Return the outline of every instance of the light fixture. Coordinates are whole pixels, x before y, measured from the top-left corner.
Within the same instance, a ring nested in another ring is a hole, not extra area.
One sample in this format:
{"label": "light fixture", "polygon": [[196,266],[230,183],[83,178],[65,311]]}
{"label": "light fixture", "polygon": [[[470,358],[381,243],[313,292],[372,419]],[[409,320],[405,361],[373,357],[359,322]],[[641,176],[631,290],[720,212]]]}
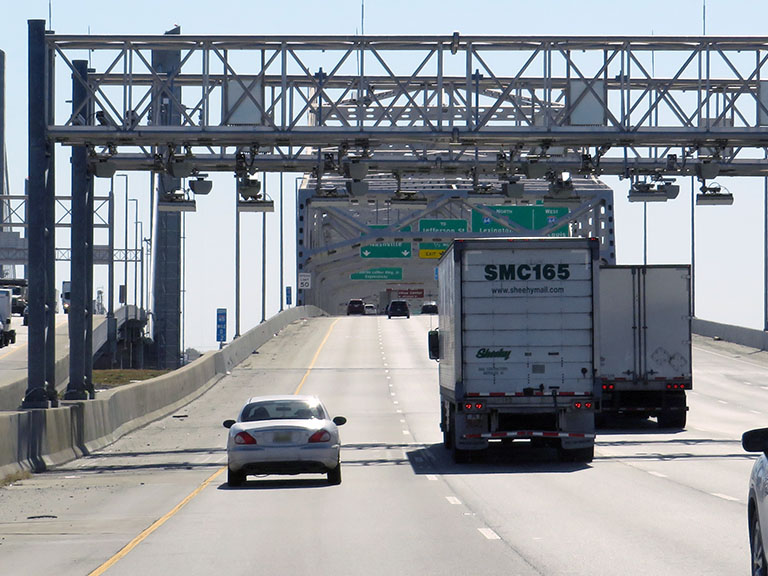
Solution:
{"label": "light fixture", "polygon": [[274,202],[271,200],[238,200],[237,207],[238,212],[274,212]]}
{"label": "light fixture", "polygon": [[719,205],[732,205],[734,201],[733,194],[727,191],[722,193],[722,188],[718,183],[714,182],[708,186],[704,183],[700,188],[700,192],[696,197],[696,206]]}
{"label": "light fixture", "polygon": [[537,159],[532,159],[523,163],[522,168],[523,172],[528,179],[534,179],[543,178],[549,170],[549,166],[544,162]]}
{"label": "light fixture", "polygon": [[117,170],[117,164],[112,160],[108,158],[100,158],[96,158],[91,160],[90,168],[93,175],[99,178],[112,178]]}
{"label": "light fixture", "polygon": [[194,168],[192,161],[192,157],[188,155],[172,155],[169,159],[166,167],[169,174],[175,178],[186,178],[192,175]]}
{"label": "light fixture", "polygon": [[247,201],[253,199],[257,200],[261,198],[261,182],[257,179],[253,179],[246,177],[238,178],[237,183],[237,191],[243,199]]}
{"label": "light fixture", "polygon": [[679,191],[679,186],[673,183],[675,181],[662,179],[654,182],[634,182],[630,187],[628,197],[628,202],[665,202],[677,198]]}
{"label": "light fixture", "polygon": [[160,212],[196,212],[196,204],[194,200],[187,199],[183,193],[179,192],[177,193],[167,194],[159,198],[157,209]]}
{"label": "light fixture", "polygon": [[208,180],[203,177],[206,175],[199,175],[194,179],[189,181],[189,185],[192,191],[197,195],[205,195],[209,194],[212,188],[212,181]]}
{"label": "light fixture", "polygon": [[386,204],[387,202],[390,206],[399,208],[420,209],[426,208],[428,204],[427,198],[415,191],[399,191],[391,198],[385,201]]}

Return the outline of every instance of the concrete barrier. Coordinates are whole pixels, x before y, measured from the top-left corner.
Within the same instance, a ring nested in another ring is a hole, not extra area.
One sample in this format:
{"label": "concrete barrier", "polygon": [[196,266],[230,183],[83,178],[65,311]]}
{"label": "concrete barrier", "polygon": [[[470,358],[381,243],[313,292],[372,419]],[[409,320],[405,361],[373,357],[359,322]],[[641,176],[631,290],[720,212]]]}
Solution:
{"label": "concrete barrier", "polygon": [[62,403],[57,409],[0,412],[0,478],[23,470],[42,471],[51,466],[63,463],[106,446],[125,434],[169,414],[203,394],[224,375],[288,325],[301,318],[325,315],[319,308],[309,306],[288,309],[249,331],[221,350],[205,354],[195,361],[173,372],[145,381],[131,384],[98,394],[95,400]]}
{"label": "concrete barrier", "polygon": [[747,328],[718,323],[699,319],[693,319],[692,324],[692,329],[695,334],[708,337],[717,338],[729,342],[742,345],[761,350],[768,350],[768,333],[761,330]]}

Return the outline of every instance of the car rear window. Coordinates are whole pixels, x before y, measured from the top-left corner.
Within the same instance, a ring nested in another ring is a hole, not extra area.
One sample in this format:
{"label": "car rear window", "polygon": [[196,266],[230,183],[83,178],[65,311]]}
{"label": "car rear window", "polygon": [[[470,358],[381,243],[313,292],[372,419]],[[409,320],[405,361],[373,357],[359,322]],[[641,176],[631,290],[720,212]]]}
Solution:
{"label": "car rear window", "polygon": [[318,404],[313,404],[303,401],[297,401],[290,400],[286,401],[265,401],[249,404],[242,410],[241,421],[244,422],[279,419],[325,419],[326,417],[322,407]]}

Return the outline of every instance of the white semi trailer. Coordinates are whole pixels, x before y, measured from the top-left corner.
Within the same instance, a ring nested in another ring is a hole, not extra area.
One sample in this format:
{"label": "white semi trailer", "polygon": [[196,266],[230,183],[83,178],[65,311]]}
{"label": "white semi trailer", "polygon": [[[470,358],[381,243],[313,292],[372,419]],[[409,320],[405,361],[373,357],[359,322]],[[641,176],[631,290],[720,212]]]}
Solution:
{"label": "white semi trailer", "polygon": [[13,305],[13,294],[12,289],[0,289],[0,347],[2,347],[15,343],[16,339],[16,333],[11,324]]}
{"label": "white semi trailer", "polygon": [[601,345],[598,381],[602,389],[602,415],[656,417],[660,428],[685,428],[687,409],[686,392],[692,389],[690,267],[686,265],[654,265],[650,266],[612,266],[600,268],[601,311],[600,338]]}
{"label": "white semi trailer", "polygon": [[595,379],[598,360],[598,296],[599,248],[597,239],[573,238],[456,239],[442,256],[438,266],[439,300],[439,330],[429,332],[429,357],[438,360],[443,441],[457,462],[465,460],[475,451],[485,450],[491,442],[529,441],[535,445],[556,447],[564,460],[591,461],[594,455],[595,389]]}

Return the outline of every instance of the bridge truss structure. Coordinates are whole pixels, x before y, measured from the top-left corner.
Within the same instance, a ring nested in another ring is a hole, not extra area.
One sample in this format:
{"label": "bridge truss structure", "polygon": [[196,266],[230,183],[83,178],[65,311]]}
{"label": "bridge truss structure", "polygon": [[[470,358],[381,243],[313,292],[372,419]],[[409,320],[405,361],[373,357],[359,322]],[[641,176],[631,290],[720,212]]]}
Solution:
{"label": "bridge truss structure", "polygon": [[[413,178],[443,179],[446,198],[458,178],[468,182],[469,192],[488,192],[514,199],[552,189],[529,184],[540,178],[556,186],[567,174],[579,180],[613,174],[639,182],[667,182],[672,177],[695,176],[705,183],[718,176],[768,176],[768,37],[668,37],[440,36],[188,36],[177,30],[158,36],[92,36],[46,33],[43,21],[30,21],[30,204],[49,207],[54,195],[53,163],[55,144],[73,147],[73,168],[82,180],[128,170],[153,172],[167,183],[220,171],[235,173],[246,190],[256,172],[304,172],[319,197],[333,180],[350,202],[368,197],[374,178],[394,178],[393,197],[403,194],[402,182]],[[39,312],[30,309],[30,406],[34,406],[46,376],[36,370],[47,344],[45,305],[51,296],[52,252],[44,233],[51,228],[52,210],[33,211],[30,220],[30,300]],[[191,193],[162,186],[159,202],[187,199]],[[595,198],[588,193],[576,213]]]}

